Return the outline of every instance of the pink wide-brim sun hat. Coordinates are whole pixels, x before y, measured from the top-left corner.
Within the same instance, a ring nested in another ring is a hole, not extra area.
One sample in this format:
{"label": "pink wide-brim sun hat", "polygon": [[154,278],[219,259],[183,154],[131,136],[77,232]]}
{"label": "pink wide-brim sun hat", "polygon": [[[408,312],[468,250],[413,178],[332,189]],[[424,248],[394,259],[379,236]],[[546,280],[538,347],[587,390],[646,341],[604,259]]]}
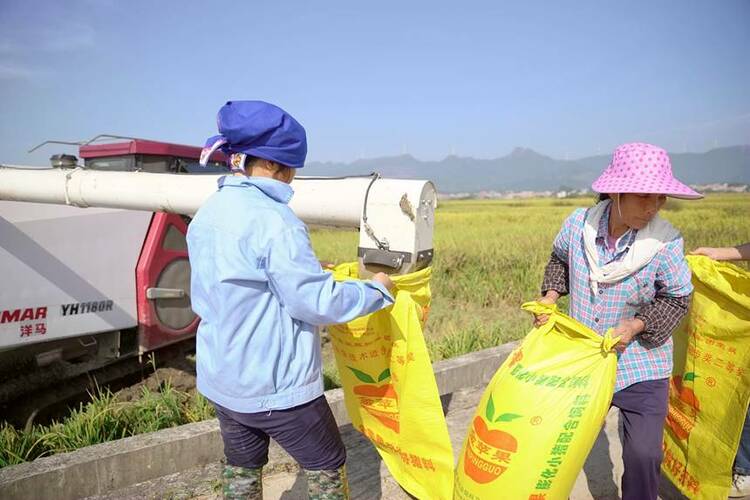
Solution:
{"label": "pink wide-brim sun hat", "polygon": [[676,179],[673,175],[669,156],[665,150],[656,146],[644,143],[627,143],[616,148],[610,164],[592,185],[594,191],[607,194],[628,193],[661,194],[680,199],[699,199],[704,196]]}

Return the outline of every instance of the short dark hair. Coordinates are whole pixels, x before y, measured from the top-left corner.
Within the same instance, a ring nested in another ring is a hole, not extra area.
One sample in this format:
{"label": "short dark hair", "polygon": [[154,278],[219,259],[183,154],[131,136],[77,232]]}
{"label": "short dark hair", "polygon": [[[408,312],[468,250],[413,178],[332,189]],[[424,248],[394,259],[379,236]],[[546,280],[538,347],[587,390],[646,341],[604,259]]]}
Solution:
{"label": "short dark hair", "polygon": [[260,159],[260,158],[254,156],[248,155],[247,155],[245,159],[244,168],[248,169],[254,166]]}
{"label": "short dark hair", "polygon": [[[258,157],[247,155],[245,161],[244,168],[246,173],[249,173],[254,166],[260,161],[264,159]],[[287,170],[292,168],[274,161],[270,160],[265,160],[272,164],[276,166],[276,172],[284,172]]]}
{"label": "short dark hair", "polygon": [[610,195],[606,193],[599,193],[598,197],[597,198],[597,202],[606,201],[604,200],[611,199]]}

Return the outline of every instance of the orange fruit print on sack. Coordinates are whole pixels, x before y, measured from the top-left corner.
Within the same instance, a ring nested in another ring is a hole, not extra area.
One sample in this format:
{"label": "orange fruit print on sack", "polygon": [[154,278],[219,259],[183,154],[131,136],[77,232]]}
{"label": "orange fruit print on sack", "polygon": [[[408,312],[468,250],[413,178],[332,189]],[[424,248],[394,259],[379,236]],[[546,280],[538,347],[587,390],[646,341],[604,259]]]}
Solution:
{"label": "orange fruit print on sack", "polygon": [[693,382],[697,376],[694,372],[686,372],[684,378],[679,375],[672,377],[670,384],[671,399],[667,417],[667,425],[679,440],[686,440],[695,425],[697,415],[700,410],[700,404],[694,391],[690,388],[683,385],[683,381]]}
{"label": "orange fruit print on sack", "polygon": [[464,462],[464,473],[478,483],[489,483],[501,475],[509,467],[512,456],[518,449],[517,439],[509,432],[497,429],[490,429],[487,423],[509,422],[522,416],[516,414],[504,413],[494,418],[495,409],[493,400],[490,394],[485,412],[486,419],[479,415],[475,416],[472,427],[469,432],[468,441],[465,451]]}
{"label": "orange fruit print on sack", "polygon": [[389,383],[382,385],[377,385],[380,383],[390,379],[390,369],[386,368],[378,377],[377,381],[371,376],[363,371],[348,367],[362,384],[353,387],[353,393],[357,396],[360,401],[362,408],[388,428],[397,433],[400,433],[398,398],[395,388]]}

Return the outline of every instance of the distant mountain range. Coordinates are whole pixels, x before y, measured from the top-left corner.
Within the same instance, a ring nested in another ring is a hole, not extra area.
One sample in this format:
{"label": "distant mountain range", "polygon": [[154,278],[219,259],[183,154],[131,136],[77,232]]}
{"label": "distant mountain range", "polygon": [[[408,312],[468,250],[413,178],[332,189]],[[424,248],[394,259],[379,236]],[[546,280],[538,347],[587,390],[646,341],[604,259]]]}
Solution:
{"label": "distant mountain range", "polygon": [[[440,161],[421,161],[408,154],[397,156],[358,160],[350,163],[320,162],[310,162],[305,169],[305,175],[326,176],[357,175],[378,172],[385,177],[430,179],[435,183],[439,192],[448,193],[491,191],[518,191],[525,190],[538,191],[587,188],[611,160],[609,155],[592,156],[575,160],[563,160],[555,159],[525,148],[516,148],[509,155],[494,159],[477,159],[469,157],[449,156]],[[750,185],[750,145],[741,145],[714,149],[704,153],[670,153],[675,174],[681,181],[692,184],[733,183]]]}

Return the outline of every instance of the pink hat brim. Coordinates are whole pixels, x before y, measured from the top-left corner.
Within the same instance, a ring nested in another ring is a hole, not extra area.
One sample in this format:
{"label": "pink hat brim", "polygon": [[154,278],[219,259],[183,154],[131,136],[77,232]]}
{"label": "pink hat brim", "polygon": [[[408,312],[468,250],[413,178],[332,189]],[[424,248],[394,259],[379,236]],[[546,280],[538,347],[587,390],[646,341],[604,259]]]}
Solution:
{"label": "pink hat brim", "polygon": [[704,196],[676,179],[672,177],[666,180],[650,180],[640,183],[633,182],[633,179],[613,176],[606,171],[592,184],[592,188],[595,192],[608,194],[625,193],[654,194],[662,194],[674,198],[690,200],[703,198]]}

